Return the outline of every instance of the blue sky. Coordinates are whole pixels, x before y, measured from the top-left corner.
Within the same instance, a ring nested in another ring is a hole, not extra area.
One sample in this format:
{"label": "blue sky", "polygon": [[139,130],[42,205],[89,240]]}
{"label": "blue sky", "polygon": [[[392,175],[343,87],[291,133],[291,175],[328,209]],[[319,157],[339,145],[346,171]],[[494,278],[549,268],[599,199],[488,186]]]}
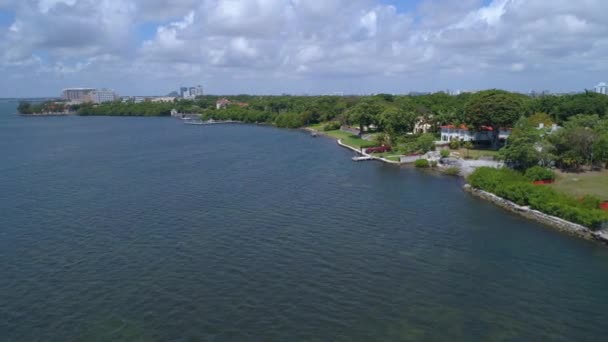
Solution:
{"label": "blue sky", "polygon": [[405,93],[411,91],[470,90],[494,88],[522,91],[536,90],[579,91],[608,79],[608,23],[605,19],[608,1],[585,0],[584,5],[567,0],[446,0],[137,0],[0,0],[0,97],[57,95],[65,86],[110,87],[125,95],[166,94],[182,85],[202,84],[209,93],[222,94],[245,93],[303,93],[318,94],[340,92],[361,94],[378,92]]}
{"label": "blue sky", "polygon": [[9,26],[14,22],[15,18],[15,13],[10,11],[4,10],[0,10],[0,26]]}

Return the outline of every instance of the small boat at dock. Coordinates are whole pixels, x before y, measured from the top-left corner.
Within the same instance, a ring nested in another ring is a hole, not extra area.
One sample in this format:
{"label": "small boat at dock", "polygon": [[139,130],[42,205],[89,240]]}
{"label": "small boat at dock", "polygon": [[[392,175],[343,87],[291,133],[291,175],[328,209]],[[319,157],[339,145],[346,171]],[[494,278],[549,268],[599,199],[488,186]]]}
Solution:
{"label": "small boat at dock", "polygon": [[355,161],[360,161],[373,160],[374,158],[370,156],[356,156],[352,157],[352,160]]}

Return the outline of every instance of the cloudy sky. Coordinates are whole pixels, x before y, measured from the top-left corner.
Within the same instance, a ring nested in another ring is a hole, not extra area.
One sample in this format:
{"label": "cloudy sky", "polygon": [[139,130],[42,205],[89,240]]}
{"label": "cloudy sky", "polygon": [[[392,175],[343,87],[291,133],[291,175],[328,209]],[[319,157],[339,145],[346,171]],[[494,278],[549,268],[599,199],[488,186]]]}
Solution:
{"label": "cloudy sky", "polygon": [[182,85],[202,84],[208,93],[219,94],[249,93],[260,94],[301,93],[318,94],[338,92],[354,93],[426,91],[495,88],[523,91],[548,89],[554,91],[578,91],[608,80],[608,0],[239,0],[0,0],[0,97],[55,96],[65,87],[110,87],[124,95],[165,94]]}

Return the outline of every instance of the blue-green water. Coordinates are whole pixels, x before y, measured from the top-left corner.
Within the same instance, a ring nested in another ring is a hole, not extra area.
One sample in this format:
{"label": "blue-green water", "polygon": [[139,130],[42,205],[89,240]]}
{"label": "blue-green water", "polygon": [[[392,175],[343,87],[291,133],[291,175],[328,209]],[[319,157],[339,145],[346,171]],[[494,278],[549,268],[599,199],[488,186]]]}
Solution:
{"label": "blue-green water", "polygon": [[588,341],[604,339],[608,311],[608,248],[548,230],[467,195],[455,179],[372,162],[352,163],[349,153],[327,138],[314,139],[304,132],[246,125],[188,126],[167,118],[56,117],[48,118],[25,118],[13,115],[15,104],[0,104],[0,341],[67,341],[71,340],[132,341],[288,341],[459,340]]}

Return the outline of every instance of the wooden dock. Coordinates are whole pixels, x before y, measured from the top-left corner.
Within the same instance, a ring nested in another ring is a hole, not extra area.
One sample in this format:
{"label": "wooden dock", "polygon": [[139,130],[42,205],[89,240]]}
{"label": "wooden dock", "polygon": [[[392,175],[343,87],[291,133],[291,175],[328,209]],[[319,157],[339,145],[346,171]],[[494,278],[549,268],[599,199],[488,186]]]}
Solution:
{"label": "wooden dock", "polygon": [[209,120],[205,121],[197,120],[186,119],[182,121],[185,123],[183,124],[194,125],[207,125],[222,124],[239,123],[239,121],[229,120],[225,120],[221,121],[217,120]]}

